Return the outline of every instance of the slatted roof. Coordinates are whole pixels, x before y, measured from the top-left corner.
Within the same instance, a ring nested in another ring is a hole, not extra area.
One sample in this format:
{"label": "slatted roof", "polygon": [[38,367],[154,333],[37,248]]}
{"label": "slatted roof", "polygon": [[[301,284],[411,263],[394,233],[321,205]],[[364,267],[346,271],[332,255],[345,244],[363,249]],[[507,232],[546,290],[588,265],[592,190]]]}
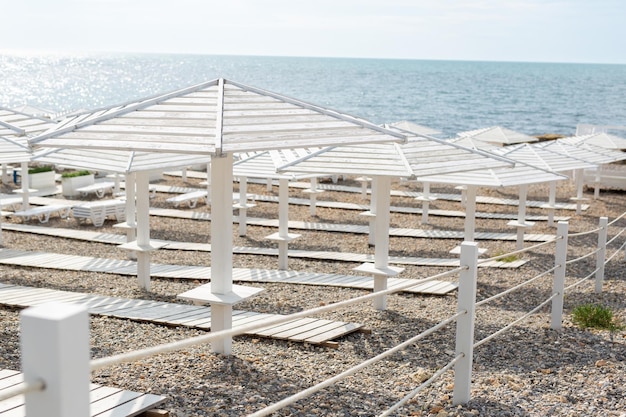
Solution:
{"label": "slatted roof", "polygon": [[472,185],[486,187],[504,187],[525,185],[541,183],[568,179],[568,177],[554,172],[533,166],[517,160],[514,167],[494,169],[487,169],[424,177],[419,179],[424,182],[460,185]]}
{"label": "slatted roof", "polygon": [[[277,167],[270,151],[247,154],[239,160],[233,163],[233,176],[243,176],[251,178],[283,179],[294,180],[323,176],[324,175],[316,174],[282,173],[277,172]],[[305,156],[321,148],[300,148],[302,149],[284,150],[282,152],[291,152],[296,158]]]}
{"label": "slatted roof", "polygon": [[46,130],[55,125],[55,122],[51,121],[51,120],[31,115],[14,110],[2,107],[0,107],[0,136],[5,137],[12,137],[33,136]]}
{"label": "slatted roof", "polygon": [[341,144],[395,141],[405,141],[405,136],[352,116],[260,89],[223,79],[218,79],[169,93],[100,110],[70,118],[29,142],[35,147],[80,148],[215,155],[235,152],[262,151],[270,149],[299,148]]}
{"label": "slatted roof", "polygon": [[18,138],[12,139],[0,137],[0,163],[16,163],[27,162],[31,160],[32,153],[27,141],[23,138]]}
{"label": "slatted roof", "polygon": [[523,144],[518,145],[514,145],[494,150],[494,153],[519,161],[539,167],[543,169],[550,170],[556,172],[562,172],[580,169],[595,168],[597,164],[582,159],[566,155],[537,145]]}
{"label": "slatted roof", "polygon": [[577,146],[581,144],[588,144],[597,146],[602,148],[616,150],[626,150],[626,138],[606,133],[607,132],[598,133],[580,136],[576,136],[560,139],[562,142]]}
{"label": "slatted roof", "polygon": [[458,136],[474,138],[486,142],[496,144],[501,146],[520,143],[537,142],[538,138],[506,128],[498,126],[494,126],[485,128],[467,131],[458,133]]}
{"label": "slatted roof", "polygon": [[161,171],[165,169],[181,168],[192,165],[207,163],[207,155],[194,155],[171,153],[166,153],[119,150],[97,149],[69,149],[47,148],[35,152],[31,160],[35,161],[53,164],[68,168],[83,169],[124,174],[146,171]]}
{"label": "slatted roof", "polygon": [[622,152],[598,147],[588,144],[577,146],[571,145],[559,139],[557,140],[541,142],[532,146],[552,152],[565,157],[575,158],[596,165],[598,165],[615,162],[626,159],[626,153]]}
{"label": "slatted roof", "polygon": [[413,180],[422,176],[513,165],[511,161],[483,151],[469,149],[440,139],[415,136],[410,138],[406,144],[393,143],[327,147],[300,158],[280,150],[271,152],[280,171],[325,174],[334,174],[405,177]]}
{"label": "slatted roof", "polygon": [[390,126],[413,134],[425,135],[434,136],[440,135],[443,133],[441,131],[425,126],[421,125],[408,121],[401,121],[395,122],[390,124]]}

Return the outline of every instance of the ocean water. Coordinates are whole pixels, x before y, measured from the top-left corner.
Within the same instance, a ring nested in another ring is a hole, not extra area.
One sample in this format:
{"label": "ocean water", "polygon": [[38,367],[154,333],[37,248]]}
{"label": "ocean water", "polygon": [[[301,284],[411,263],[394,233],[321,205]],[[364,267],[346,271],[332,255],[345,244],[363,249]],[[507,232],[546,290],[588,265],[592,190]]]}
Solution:
{"label": "ocean water", "polygon": [[67,55],[0,54],[0,105],[13,108],[27,104],[61,112],[103,107],[185,87],[220,77],[262,88],[367,119],[378,124],[407,120],[441,130],[449,137],[461,131],[497,125],[531,134],[558,133],[567,135],[574,134],[577,124],[626,125],[626,65],[480,62],[409,60],[186,55],[166,54],[101,54]]}

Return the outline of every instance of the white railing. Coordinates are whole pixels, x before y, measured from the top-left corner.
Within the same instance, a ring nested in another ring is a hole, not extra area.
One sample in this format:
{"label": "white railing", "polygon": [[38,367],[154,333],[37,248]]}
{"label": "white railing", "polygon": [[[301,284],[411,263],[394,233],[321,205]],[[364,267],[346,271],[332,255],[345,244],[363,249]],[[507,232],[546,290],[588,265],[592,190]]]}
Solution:
{"label": "white railing", "polygon": [[[124,362],[134,361],[151,356],[246,333],[251,333],[258,328],[332,311],[406,289],[422,283],[453,275],[459,275],[458,304],[456,313],[419,334],[367,360],[328,379],[251,414],[255,417],[268,415],[305,398],[431,335],[456,321],[456,350],[454,358],[437,370],[433,375],[379,415],[387,416],[404,405],[450,369],[454,369],[453,404],[464,404],[470,400],[471,377],[473,350],[494,339],[551,303],[551,328],[559,329],[562,324],[564,293],[595,276],[595,291],[601,291],[604,278],[604,266],[626,247],[625,241],[607,257],[607,245],[614,245],[626,229],[622,227],[611,239],[607,240],[608,229],[626,215],[625,213],[610,223],[606,217],[601,218],[598,229],[568,235],[568,223],[559,221],[556,237],[549,241],[485,260],[478,260],[478,245],[474,242],[463,242],[459,268],[377,292],[281,317],[256,325],[252,324],[144,349],[89,361],[89,337],[88,314],[85,308],[74,305],[44,305],[26,309],[21,314],[22,367],[24,374],[24,383],[1,393],[0,402],[18,395],[25,395],[26,412],[29,417],[82,417],[88,414],[89,371]],[[481,263],[531,251],[555,243],[555,262],[553,267],[521,283],[483,300],[476,301],[478,270],[477,266]],[[474,339],[475,309],[514,292],[552,274],[552,291],[547,298],[515,320],[477,342]],[[567,260],[568,239],[593,234],[598,233],[597,249],[575,259]],[[566,267],[587,258],[596,255],[596,269],[566,287]],[[51,349],[51,339],[56,347]]]}

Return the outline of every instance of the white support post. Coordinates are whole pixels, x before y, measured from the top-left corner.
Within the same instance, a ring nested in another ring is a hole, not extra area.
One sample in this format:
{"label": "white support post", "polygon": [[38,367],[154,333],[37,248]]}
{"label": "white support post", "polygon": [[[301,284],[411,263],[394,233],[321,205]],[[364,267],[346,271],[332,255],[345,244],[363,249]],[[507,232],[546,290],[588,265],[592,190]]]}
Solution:
{"label": "white support post", "polygon": [[211,207],[212,198],[211,189],[212,189],[211,184],[211,173],[210,175],[211,169],[211,162],[209,162],[206,169],[207,171],[207,185],[206,183],[207,193],[206,202],[207,208]]}
{"label": "white support post", "polygon": [[181,171],[181,178],[183,182],[187,182],[187,167],[183,167]]}
{"label": "white support post", "polygon": [[21,186],[22,194],[22,210],[29,210],[29,195],[30,187],[28,170],[29,172],[28,163],[23,161],[21,164]]}
{"label": "white support post", "polygon": [[33,384],[41,379],[46,387],[42,390],[25,394],[25,415],[32,417],[82,417],[90,415],[90,375],[89,320],[86,308],[75,304],[47,303],[24,310],[20,315],[21,334],[20,339],[24,379],[27,384]]}
{"label": "white support post", "polygon": [[376,213],[378,194],[378,177],[373,177],[371,183],[370,209],[371,215],[369,219],[369,231],[368,242],[369,246],[374,246],[376,241],[376,227],[375,229],[377,211]]}
{"label": "white support post", "polygon": [[549,191],[548,214],[548,226],[554,226],[554,218],[556,202],[556,181],[551,181],[549,187]]}
{"label": "white support post", "polygon": [[428,182],[424,182],[423,185],[423,194],[424,200],[422,206],[422,221],[421,219],[422,224],[427,224],[428,222],[429,210],[430,187],[430,183]]}
{"label": "white support post", "polygon": [[[232,278],[232,222],[232,197],[233,193],[232,154],[227,154],[222,157],[212,158],[210,169],[210,182],[212,186],[212,195],[214,203],[211,207],[211,249],[211,292],[215,294],[226,294],[232,292],[233,287]],[[232,328],[232,306],[215,303],[211,303],[211,331],[218,331]],[[230,355],[232,351],[232,337],[227,337],[212,342],[212,348],[214,352]]]}
{"label": "white support post", "polygon": [[310,200],[310,215],[312,216],[316,216],[316,205],[318,189],[317,186],[317,177],[312,177],[310,180],[310,192],[309,196]]}
{"label": "white support post", "polygon": [[524,184],[519,187],[519,193],[518,216],[517,238],[516,243],[516,249],[520,250],[524,248],[524,240],[525,224],[526,210],[527,190],[528,186]]}
{"label": "white support post", "polygon": [[557,226],[555,260],[555,268],[553,280],[553,294],[558,294],[559,295],[552,300],[551,317],[551,328],[555,330],[560,330],[562,326],[562,316],[564,301],[564,287],[566,271],[568,236],[568,222],[558,222]]}
{"label": "white support post", "polygon": [[[375,269],[384,270],[388,268],[389,247],[390,199],[391,181],[390,177],[377,176],[373,180],[376,184],[376,196],[375,200],[376,206],[375,227],[375,233],[376,239],[375,244],[374,265]],[[374,292],[387,290],[387,275],[374,274]],[[382,295],[375,298],[373,302],[375,310],[386,310],[387,299],[387,295]]]}
{"label": "white support post", "polygon": [[464,237],[465,241],[474,242],[476,214],[475,216],[476,208],[476,186],[468,185],[465,191],[465,208],[464,233]]}
{"label": "white support post", "polygon": [[238,233],[240,237],[246,236],[247,228],[247,176],[239,176],[239,203],[237,207],[239,210],[239,233]]}
{"label": "white support post", "polygon": [[462,354],[464,356],[455,364],[454,371],[453,405],[466,404],[470,399],[474,338],[475,311],[477,280],[477,272],[478,244],[474,242],[463,242],[461,246],[460,265],[468,268],[460,272],[458,294],[458,312],[466,312],[457,319],[456,338],[456,355]]}
{"label": "white support post", "polygon": [[2,185],[5,185],[7,183],[8,179],[7,174],[8,170],[8,166],[7,163],[2,163],[2,176],[1,181]]}
{"label": "white support post", "polygon": [[273,179],[271,178],[267,178],[266,181],[266,188],[267,192],[272,192],[273,186]]}
{"label": "white support post", "polygon": [[[127,239],[127,243],[135,241],[137,237],[136,208],[136,173],[127,173],[125,181],[125,196],[126,200],[125,205],[125,211],[127,230],[126,229]],[[131,260],[137,260],[137,255],[136,251],[129,251],[128,255]]]}
{"label": "white support post", "polygon": [[139,248],[144,249],[137,252],[137,275],[139,286],[147,291],[150,291],[150,235],[149,212],[149,172],[138,172],[136,175],[136,187],[138,191],[136,194],[137,213],[137,238],[136,243]]}
{"label": "white support post", "polygon": [[607,233],[608,223],[608,217],[601,217],[599,221],[598,244],[598,248],[596,262],[595,293],[601,293],[603,284],[604,277],[606,250]]}
{"label": "white support post", "polygon": [[576,213],[577,215],[581,214],[582,210],[582,201],[584,200],[583,195],[583,170],[578,168],[575,172],[575,180],[577,193],[575,198],[576,202]]}

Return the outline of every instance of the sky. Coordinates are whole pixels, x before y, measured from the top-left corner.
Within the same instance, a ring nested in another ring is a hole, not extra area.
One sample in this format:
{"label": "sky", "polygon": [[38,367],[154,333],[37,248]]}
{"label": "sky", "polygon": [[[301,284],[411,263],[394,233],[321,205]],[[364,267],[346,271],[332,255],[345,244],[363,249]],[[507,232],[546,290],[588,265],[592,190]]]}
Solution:
{"label": "sky", "polygon": [[541,62],[606,63],[626,64],[626,23],[626,0],[285,0],[0,0],[3,18],[0,27],[0,52],[117,52],[336,57]]}

